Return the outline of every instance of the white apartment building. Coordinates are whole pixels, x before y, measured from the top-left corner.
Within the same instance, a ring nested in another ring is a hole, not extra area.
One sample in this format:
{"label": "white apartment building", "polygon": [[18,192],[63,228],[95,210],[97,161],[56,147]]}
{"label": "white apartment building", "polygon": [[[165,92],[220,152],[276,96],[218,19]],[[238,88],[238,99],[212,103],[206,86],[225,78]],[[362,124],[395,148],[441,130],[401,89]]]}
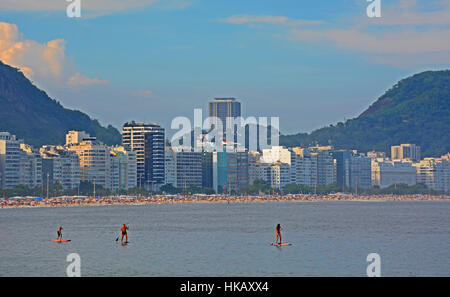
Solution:
{"label": "white apartment building", "polygon": [[391,146],[391,159],[394,160],[413,160],[417,161],[420,160],[421,156],[421,151],[420,146],[418,146],[414,144],[402,144],[398,146]]}
{"label": "white apartment building", "polygon": [[20,165],[20,184],[25,185],[30,189],[35,187],[42,186],[42,158],[37,151],[33,150],[31,146],[21,143],[20,146],[21,151],[20,154],[21,158]]}
{"label": "white apartment building", "polygon": [[40,148],[40,154],[42,157],[42,175],[43,183],[47,185],[47,178],[50,185],[57,182],[62,185],[63,189],[74,189],[78,187],[80,183],[80,164],[78,155],[75,152],[67,150],[64,146],[57,146],[47,145]]}
{"label": "white apartment building", "polygon": [[291,173],[290,166],[290,165],[280,162],[276,162],[278,163],[272,164],[270,166],[270,186],[274,189],[280,189],[284,187],[291,182],[290,173]]}
{"label": "white apartment building", "polygon": [[77,144],[81,142],[85,139],[89,139],[90,137],[91,136],[87,133],[83,131],[78,131],[70,130],[66,135],[66,146],[69,146],[73,144]]}
{"label": "white apartment building", "polygon": [[111,165],[110,148],[99,141],[92,139],[84,140],[81,143],[69,145],[68,150],[76,152],[80,161],[80,180],[102,186],[104,188],[111,189]]}
{"label": "white apartment building", "polygon": [[137,187],[137,167],[136,152],[128,150],[121,146],[116,146],[111,148],[111,164],[110,162],[111,170],[110,168],[111,175],[111,190],[124,189],[126,190]]}
{"label": "white apartment building", "polygon": [[446,192],[450,190],[450,161],[444,158],[426,158],[412,165],[416,168],[416,182],[422,184],[426,185],[430,189]]}
{"label": "white apartment building", "polygon": [[291,153],[288,149],[284,148],[281,146],[274,146],[269,149],[263,149],[263,152],[261,160],[264,163],[269,163],[273,164],[279,162],[291,165]]}
{"label": "white apartment building", "polygon": [[317,168],[318,166],[316,157],[312,155],[310,150],[305,148],[299,148],[297,147],[292,149],[292,162],[291,179],[291,183],[296,184],[310,186],[310,187],[318,185],[317,175],[318,176]]}
{"label": "white apartment building", "polygon": [[409,186],[416,184],[416,172],[415,168],[412,164],[412,162],[406,161],[394,161],[383,159],[372,159],[371,169],[372,175],[372,186],[378,186],[381,188],[385,188],[395,184],[406,184]]}

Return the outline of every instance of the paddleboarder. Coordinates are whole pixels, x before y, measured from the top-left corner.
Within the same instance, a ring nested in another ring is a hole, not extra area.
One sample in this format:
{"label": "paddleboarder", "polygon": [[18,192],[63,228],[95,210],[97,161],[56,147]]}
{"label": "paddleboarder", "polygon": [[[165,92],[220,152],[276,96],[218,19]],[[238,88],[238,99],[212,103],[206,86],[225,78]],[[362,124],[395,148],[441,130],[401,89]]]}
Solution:
{"label": "paddleboarder", "polygon": [[[280,224],[277,224],[276,229],[276,244],[281,244],[282,237],[281,234],[281,230],[283,229]],[[279,237],[279,241],[278,243],[278,239]]]}
{"label": "paddleboarder", "polygon": [[123,239],[125,236],[125,242],[128,242],[127,231],[128,229],[129,231],[129,227],[127,226],[125,225],[127,224],[123,224],[123,227],[122,225],[121,230],[122,234],[121,241],[123,244]]}
{"label": "paddleboarder", "polygon": [[62,230],[63,230],[62,226],[60,226],[57,231],[57,238],[58,240],[62,240]]}

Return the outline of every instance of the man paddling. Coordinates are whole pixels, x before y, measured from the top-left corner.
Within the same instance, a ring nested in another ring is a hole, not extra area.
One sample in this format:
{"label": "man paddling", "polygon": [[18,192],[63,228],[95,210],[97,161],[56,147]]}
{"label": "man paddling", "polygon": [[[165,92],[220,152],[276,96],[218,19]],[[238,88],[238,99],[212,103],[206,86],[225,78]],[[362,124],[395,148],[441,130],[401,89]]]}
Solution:
{"label": "man paddling", "polygon": [[62,240],[62,230],[63,230],[62,226],[60,226],[57,231],[57,235],[58,235],[57,239],[60,240]]}
{"label": "man paddling", "polygon": [[[276,244],[280,244],[281,245],[282,236],[281,235],[281,230],[283,229],[280,224],[277,224],[276,229]],[[278,239],[279,237],[279,241],[278,243]]]}
{"label": "man paddling", "polygon": [[129,231],[129,227],[127,226],[125,225],[127,224],[123,224],[123,227],[122,225],[121,230],[122,234],[121,241],[123,244],[123,239],[125,236],[125,242],[128,242],[127,231],[128,229]]}

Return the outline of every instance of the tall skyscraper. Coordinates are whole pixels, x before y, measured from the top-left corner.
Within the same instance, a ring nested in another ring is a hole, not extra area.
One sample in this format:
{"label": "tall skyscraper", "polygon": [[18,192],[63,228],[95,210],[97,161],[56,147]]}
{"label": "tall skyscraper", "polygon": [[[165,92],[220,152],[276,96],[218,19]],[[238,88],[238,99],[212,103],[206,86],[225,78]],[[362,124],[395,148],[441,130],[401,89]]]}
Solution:
{"label": "tall skyscraper", "polygon": [[[241,103],[234,98],[215,98],[213,102],[209,102],[209,117],[213,117],[212,125],[217,128],[217,119],[221,119],[223,130],[224,136],[224,140],[226,140],[225,133],[227,128],[235,130],[232,125],[231,120],[237,117],[241,117]],[[236,135],[237,134],[233,133],[234,139],[228,140],[226,141],[236,142]]]}
{"label": "tall skyscraper", "polygon": [[336,163],[336,181],[337,185],[341,187],[342,190],[344,190],[351,187],[351,161],[352,151],[342,150],[332,151],[331,154],[334,159]]}
{"label": "tall skyscraper", "polygon": [[372,187],[372,183],[371,176],[372,173],[371,168],[371,158],[363,155],[362,153],[358,155],[352,155],[351,160],[351,188],[356,190],[361,189],[368,189]]}
{"label": "tall skyscraper", "polygon": [[149,189],[157,187],[164,184],[164,177],[165,171],[164,166],[165,160],[164,147],[165,133],[163,128],[157,124],[137,123],[133,121],[125,123],[122,129],[122,144],[125,148],[136,152],[137,166],[138,186],[144,186]]}

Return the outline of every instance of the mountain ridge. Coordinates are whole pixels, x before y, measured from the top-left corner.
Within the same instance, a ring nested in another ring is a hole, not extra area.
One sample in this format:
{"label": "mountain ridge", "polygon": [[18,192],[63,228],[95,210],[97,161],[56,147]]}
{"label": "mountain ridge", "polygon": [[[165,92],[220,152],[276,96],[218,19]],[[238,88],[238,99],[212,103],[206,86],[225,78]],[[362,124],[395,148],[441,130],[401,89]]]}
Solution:
{"label": "mountain ridge", "polygon": [[401,80],[384,94],[357,117],[349,120],[315,130],[310,133],[299,133],[291,135],[280,136],[280,144],[288,146],[332,145],[337,149],[356,149],[362,152],[373,150],[390,152],[390,146],[405,143],[414,143],[421,146],[423,156],[439,156],[450,151],[450,70],[442,70],[438,71],[427,71],[416,74]]}
{"label": "mountain ridge", "polygon": [[56,100],[48,96],[46,92],[38,88],[28,79],[24,75],[19,69],[7,65],[0,61],[0,131],[7,131],[22,139],[27,143],[37,147],[47,144],[65,144],[65,134],[70,130],[80,130],[85,131],[105,143],[111,145],[120,143],[121,139],[119,131],[111,125],[104,127],[96,120],[91,118],[86,114],[80,111],[65,108]]}

